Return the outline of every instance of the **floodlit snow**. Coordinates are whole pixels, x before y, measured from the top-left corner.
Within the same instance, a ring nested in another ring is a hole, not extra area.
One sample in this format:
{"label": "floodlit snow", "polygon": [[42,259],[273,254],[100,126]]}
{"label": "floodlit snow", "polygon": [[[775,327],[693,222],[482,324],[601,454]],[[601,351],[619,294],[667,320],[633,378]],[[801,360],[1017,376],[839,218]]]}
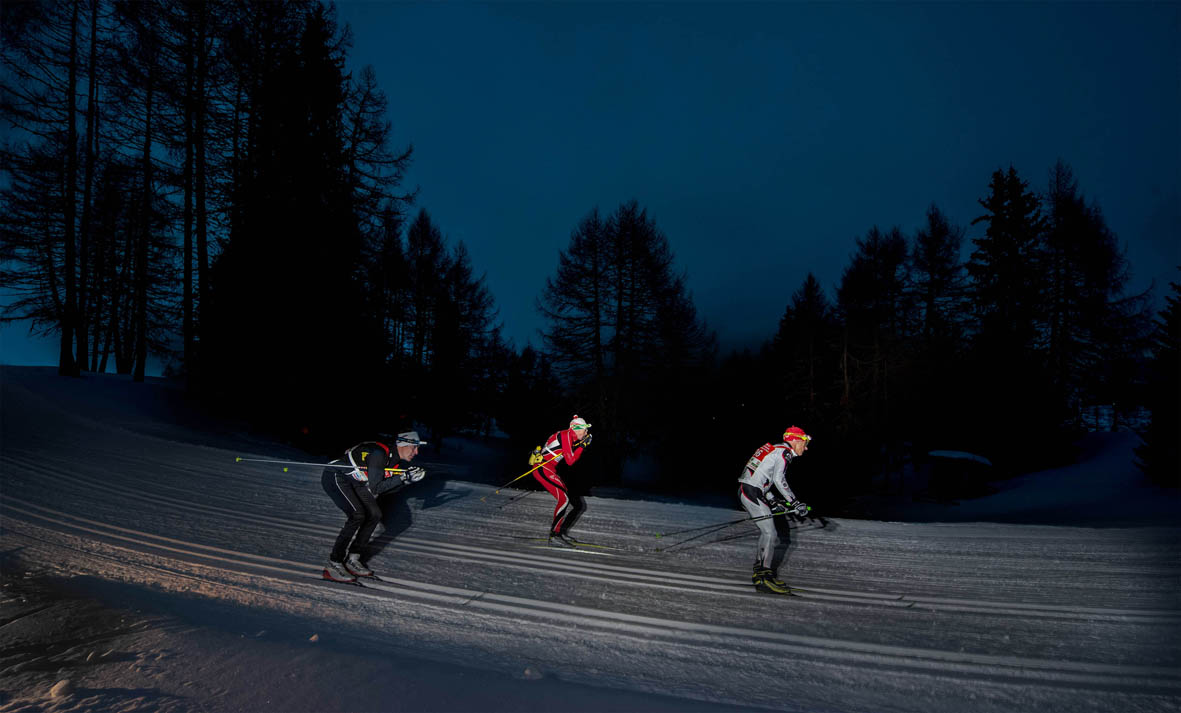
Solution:
{"label": "floodlit snow", "polygon": [[[757,531],[749,522],[709,531],[695,528],[742,518],[738,509],[633,499],[591,498],[575,535],[614,549],[558,551],[539,546],[553,506],[547,494],[508,489],[495,496],[481,443],[422,453],[428,479],[394,498],[372,567],[388,580],[369,589],[322,582],[318,573],[343,518],[320,488],[318,469],[235,462],[235,456],[307,460],[307,455],[191,414],[174,388],[109,376],[63,379],[47,369],[0,367],[0,567],[0,711],[364,710],[709,711],[768,709],[799,711],[1166,711],[1181,707],[1181,534],[1177,496],[1144,486],[1132,466],[1128,434],[1099,434],[1082,464],[1009,481],[997,495],[951,506],[899,498],[873,502],[887,518],[966,521],[920,523],[819,518],[794,524],[778,575],[802,591],[790,598],[759,594],[749,584]],[[1024,522],[1072,522],[1073,526],[1005,524],[1015,511]],[[1091,513],[1111,514],[1096,527],[1083,527]]]}

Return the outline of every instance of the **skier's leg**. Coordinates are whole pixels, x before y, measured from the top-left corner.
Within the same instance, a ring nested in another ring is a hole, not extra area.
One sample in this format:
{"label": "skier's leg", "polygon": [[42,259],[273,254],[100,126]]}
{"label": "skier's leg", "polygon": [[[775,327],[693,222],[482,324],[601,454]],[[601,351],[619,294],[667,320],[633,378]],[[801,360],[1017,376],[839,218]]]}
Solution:
{"label": "skier's leg", "polygon": [[563,515],[568,505],[568,497],[565,485],[552,469],[544,467],[533,473],[535,477],[556,500],[555,510],[550,532],[555,535],[558,531],[556,529],[560,524],[560,516]]}
{"label": "skier's leg", "polygon": [[558,505],[556,506],[551,526],[551,535],[557,535],[563,534],[562,529],[570,509],[570,502],[564,490],[562,493],[562,497],[559,501]]}
{"label": "skier's leg", "polygon": [[557,535],[562,534],[563,526],[567,517],[570,513],[571,507],[570,495],[567,487],[561,479],[555,473],[550,480],[557,488],[557,501],[551,526],[551,535]]}
{"label": "skier's leg", "polygon": [[365,520],[365,509],[363,504],[353,488],[352,483],[356,482],[348,475],[339,472],[333,475],[332,488],[328,490],[333,499],[346,514],[347,518],[335,541],[330,557],[331,562],[343,562],[347,554],[348,545]]}
{"label": "skier's leg", "polygon": [[585,510],[585,502],[583,498],[579,493],[568,490],[567,494],[570,504],[568,513],[563,524],[563,531],[568,534],[575,525]]}
{"label": "skier's leg", "polygon": [[369,556],[368,547],[370,539],[377,525],[381,520],[382,514],[375,497],[365,483],[358,483],[355,492],[362,507],[364,519],[358,530],[355,538],[349,548],[349,552],[357,554],[364,560]]}
{"label": "skier's leg", "polygon": [[761,497],[755,496],[751,487],[744,484],[740,489],[740,502],[745,510],[751,515],[760,531],[756,564],[761,566],[765,569],[770,569],[774,550],[774,546],[777,539],[775,528],[772,519],[768,517],[771,513],[770,509]]}

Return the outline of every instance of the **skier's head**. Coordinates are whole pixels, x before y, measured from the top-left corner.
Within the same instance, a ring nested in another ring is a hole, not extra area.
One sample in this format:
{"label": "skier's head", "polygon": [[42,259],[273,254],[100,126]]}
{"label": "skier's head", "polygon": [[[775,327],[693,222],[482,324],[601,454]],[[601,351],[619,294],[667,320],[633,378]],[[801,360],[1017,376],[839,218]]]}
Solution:
{"label": "skier's head", "polygon": [[396,442],[398,457],[403,460],[410,461],[417,455],[419,446],[426,445],[425,441],[420,440],[418,433],[415,431],[407,431],[398,434],[396,438]]}
{"label": "skier's head", "polygon": [[803,429],[797,426],[792,426],[785,430],[783,436],[784,442],[788,444],[796,455],[801,455],[806,451],[811,440],[811,437],[805,433]]}
{"label": "skier's head", "polygon": [[584,439],[592,425],[576,415],[575,414],[569,426],[569,428],[573,431],[576,438],[580,441]]}

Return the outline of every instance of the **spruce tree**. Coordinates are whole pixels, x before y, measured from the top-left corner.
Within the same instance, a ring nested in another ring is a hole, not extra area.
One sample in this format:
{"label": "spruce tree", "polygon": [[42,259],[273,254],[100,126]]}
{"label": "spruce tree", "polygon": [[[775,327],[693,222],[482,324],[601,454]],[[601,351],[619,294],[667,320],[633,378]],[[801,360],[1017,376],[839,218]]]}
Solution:
{"label": "spruce tree", "polygon": [[1145,443],[1137,450],[1138,464],[1155,483],[1174,488],[1181,487],[1181,379],[1181,282],[1174,282],[1170,284],[1172,294],[1166,297],[1166,305],[1157,318],[1153,339],[1149,378],[1149,396],[1152,421],[1144,435]]}
{"label": "spruce tree", "polygon": [[[564,394],[572,410],[603,426],[594,447],[600,477],[607,481],[619,478],[625,460],[674,436],[680,427],[668,415],[688,406],[692,395],[688,386],[700,380],[716,349],[714,337],[700,320],[685,285],[685,276],[674,272],[674,257],[667,238],[636,201],[629,201],[603,221],[595,210],[582,220],[572,234],[569,247],[560,253],[558,267],[537,304],[548,324],[542,335],[546,351],[562,381]],[[675,464],[666,462],[669,471],[675,471]]]}
{"label": "spruce tree", "polygon": [[971,408],[961,386],[964,379],[962,368],[965,327],[965,269],[960,257],[963,229],[952,224],[937,206],[933,204],[928,208],[925,224],[915,232],[911,254],[913,294],[921,323],[914,345],[914,414],[916,421],[915,438],[922,441],[920,452],[927,446],[954,441],[961,414]]}
{"label": "spruce tree", "polygon": [[[973,389],[964,396],[975,407],[966,413],[962,431],[977,435],[966,447],[980,452],[999,443],[991,435],[1001,423],[1005,432],[1053,434],[1058,422],[1054,396],[1045,375],[1043,334],[1046,275],[1043,245],[1044,222],[1038,197],[1012,166],[1007,171],[997,170],[992,175],[987,196],[979,202],[986,212],[972,224],[986,223],[985,233],[972,239],[975,247],[967,266],[970,279],[968,294],[974,311],[973,338],[970,361],[965,362],[971,376],[965,383]],[[991,454],[996,458],[1018,460],[1046,456],[1054,449],[1034,446],[1030,438]]]}
{"label": "spruce tree", "polygon": [[837,375],[839,328],[834,310],[815,275],[809,272],[799,289],[793,294],[771,343],[771,357],[784,399],[783,407],[795,420],[813,425],[813,429],[830,419],[837,400]]}

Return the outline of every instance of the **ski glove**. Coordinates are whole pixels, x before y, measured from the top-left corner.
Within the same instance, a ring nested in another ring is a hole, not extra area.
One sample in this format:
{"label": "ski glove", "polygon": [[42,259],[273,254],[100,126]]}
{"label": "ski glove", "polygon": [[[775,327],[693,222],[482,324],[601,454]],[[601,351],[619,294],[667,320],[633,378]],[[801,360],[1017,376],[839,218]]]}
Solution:
{"label": "ski glove", "polygon": [[787,507],[784,502],[773,497],[769,497],[764,500],[769,507],[772,515],[781,515],[788,512]]}
{"label": "ski glove", "polygon": [[587,433],[583,439],[581,440],[580,445],[585,446],[583,447],[590,445],[592,438],[592,434]]}
{"label": "ski glove", "polygon": [[422,467],[414,466],[410,466],[402,476],[403,483],[416,483],[422,480],[425,476],[425,471]]}
{"label": "ski glove", "polygon": [[805,503],[798,501],[790,505],[794,510],[794,514],[799,517],[806,517],[810,509]]}
{"label": "ski glove", "polygon": [[534,466],[538,466],[544,462],[544,457],[542,452],[542,448],[538,446],[531,452],[529,459],[529,465]]}

